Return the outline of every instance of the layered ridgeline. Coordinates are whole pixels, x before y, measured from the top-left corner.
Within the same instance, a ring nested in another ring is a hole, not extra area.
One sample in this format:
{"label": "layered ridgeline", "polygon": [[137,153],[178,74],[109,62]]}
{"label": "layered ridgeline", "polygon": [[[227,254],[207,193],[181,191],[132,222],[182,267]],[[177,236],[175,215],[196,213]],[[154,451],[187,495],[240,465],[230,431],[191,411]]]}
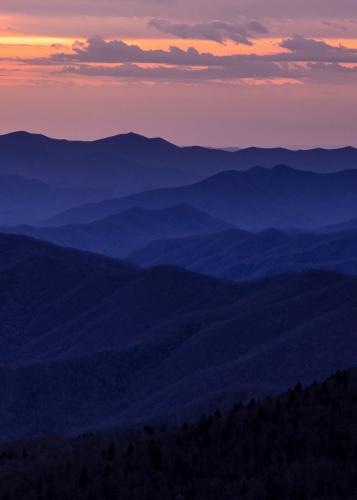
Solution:
{"label": "layered ridgeline", "polygon": [[244,230],[260,230],[273,227],[280,228],[298,227],[309,229],[336,223],[355,217],[357,212],[357,170],[349,170],[328,174],[320,174],[296,170],[285,166],[278,166],[271,169],[253,168],[245,172],[228,171],[220,173],[197,183],[181,187],[153,190],[122,198],[116,198],[71,209],[49,220],[45,225],[58,225],[78,223],[86,223],[136,207],[148,209],[161,209],[184,203]]}
{"label": "layered ridgeline", "polygon": [[241,281],[249,280],[291,272],[299,272],[311,269],[333,270],[356,275],[357,271],[357,230],[326,233],[284,232],[272,229],[257,233],[251,233],[235,229],[232,229],[213,234],[174,239],[164,239],[152,242],[147,246],[134,252],[128,256],[129,260],[137,264],[148,267],[161,264],[179,266],[192,271],[223,278]]}
{"label": "layered ridgeline", "polygon": [[[312,269],[322,269],[338,271],[355,275],[357,271],[357,230],[329,232],[325,228],[315,233],[297,232],[285,232],[271,229],[256,233],[231,228],[224,222],[187,205],[179,205],[159,210],[153,210],[136,208],[89,223],[67,225],[56,227],[43,227],[21,226],[6,228],[6,232],[24,234],[65,246],[100,253],[111,257],[124,258],[140,266],[149,267],[160,265],[175,265],[195,272],[238,281],[249,280],[291,272],[299,272]],[[353,227],[353,220],[335,227]]]}
{"label": "layered ridgeline", "polygon": [[158,267],[144,270],[129,264],[92,254],[66,249],[17,235],[1,235],[0,242],[0,305],[1,356],[0,383],[2,398],[0,409],[1,436],[2,440],[23,436],[133,425],[156,420],[175,421],[192,418],[219,405],[224,409],[235,401],[280,392],[300,381],[304,384],[356,363],[357,278],[329,272],[311,272],[274,278],[247,284],[237,284],[203,276],[171,267]]}
{"label": "layered ridgeline", "polygon": [[0,174],[17,174],[42,180],[51,184],[112,189],[121,195],[161,186],[169,186],[189,183],[218,172],[229,169],[244,170],[257,165],[272,167],[278,164],[288,164],[295,168],[325,172],[353,168],[357,166],[357,150],[350,148],[332,150],[316,149],[305,151],[292,151],[280,148],[270,149],[248,148],[234,152],[198,147],[178,147],[160,138],[149,139],[133,133],[116,136],[90,142],[58,140],[24,132],[19,132],[0,136]]}
{"label": "layered ridgeline", "polygon": [[119,214],[111,215],[88,224],[75,224],[58,227],[34,227],[24,225],[2,229],[7,232],[28,235],[36,238],[53,242],[61,245],[100,253],[114,257],[125,257],[130,253],[143,247],[153,241],[164,238],[171,238],[212,233],[230,228],[229,224],[187,205],[183,204],[160,210],[149,210],[138,208],[133,208]]}
{"label": "layered ridgeline", "polygon": [[[17,175],[0,176],[0,225],[12,225],[22,223],[29,223],[40,222],[45,218],[56,214],[60,211],[76,206],[80,203],[84,203],[98,201],[108,196],[111,191],[98,189],[69,188],[57,187],[52,186],[37,180],[21,177]],[[0,153],[0,160],[1,168],[3,166],[2,159]]]}
{"label": "layered ridgeline", "polygon": [[231,410],[223,413],[218,410],[211,414],[202,416],[198,421],[175,428],[161,426],[157,428],[148,426],[128,432],[83,436],[69,440],[51,438],[29,442],[19,442],[1,446],[0,496],[12,500],[36,500],[40,498],[55,498],[66,500],[76,498],[117,500],[180,499],[207,500],[244,498],[248,500],[267,499],[324,499],[335,500],[356,498],[356,458],[357,437],[356,430],[357,406],[356,402],[357,380],[356,369],[348,372],[338,372],[322,383],[317,383],[305,388],[299,384],[278,398],[251,402],[247,405],[235,404]]}

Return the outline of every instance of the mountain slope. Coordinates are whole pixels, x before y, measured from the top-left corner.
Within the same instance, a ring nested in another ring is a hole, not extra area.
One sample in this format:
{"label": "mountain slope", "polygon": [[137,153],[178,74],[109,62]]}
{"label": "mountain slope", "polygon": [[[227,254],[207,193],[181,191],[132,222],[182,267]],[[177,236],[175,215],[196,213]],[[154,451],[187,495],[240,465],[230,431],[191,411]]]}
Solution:
{"label": "mountain slope", "polygon": [[235,280],[249,280],[291,272],[299,272],[314,268],[334,270],[351,274],[357,274],[357,231],[351,231],[321,234],[315,233],[287,233],[274,230],[268,230],[255,234],[232,229],[220,233],[186,238],[172,239],[165,239],[153,242],[147,246],[129,255],[128,259],[136,264],[149,267],[155,265],[176,265],[200,273]]}
{"label": "mountain slope", "polygon": [[59,211],[78,205],[78,203],[86,203],[92,201],[99,201],[106,197],[111,192],[97,189],[69,189],[52,187],[42,182],[32,179],[25,178],[15,175],[8,175],[6,176],[0,176],[0,225],[11,225],[21,223],[31,223],[36,222],[42,219],[46,216],[54,215]]}
{"label": "mountain slope", "polygon": [[86,428],[106,428],[166,419],[174,421],[194,417],[219,405],[226,408],[233,400],[278,393],[299,380],[305,383],[356,362],[357,278],[323,271],[288,275],[245,284],[238,284],[206,277],[171,267],[160,267],[142,270],[129,264],[88,253],[56,247],[52,244],[14,235],[1,235],[0,304],[0,388],[2,396],[0,423],[2,440],[30,435],[82,431]]}
{"label": "mountain slope", "polygon": [[150,335],[151,328],[157,327],[164,321],[175,318],[180,312],[188,314],[201,308],[216,307],[233,301],[240,291],[232,284],[199,276],[185,271],[169,267],[142,271],[129,264],[107,258],[59,247],[24,237],[12,235],[1,235],[1,247],[3,252],[0,292],[2,300],[0,319],[2,326],[2,340],[5,344],[0,356],[3,363],[29,362],[34,359],[46,360],[55,358],[82,355],[100,350],[122,347],[138,343],[142,335]]}
{"label": "mountain slope", "polygon": [[125,257],[130,253],[148,244],[154,240],[162,238],[182,237],[194,234],[200,234],[211,233],[226,229],[229,225],[217,219],[187,205],[180,205],[161,210],[148,210],[134,208],[120,214],[107,217],[88,224],[81,224],[56,227],[41,227],[21,226],[8,228],[4,231],[31,236],[65,246],[101,253],[113,257]]}
{"label": "mountain slope", "polygon": [[226,221],[231,224],[246,230],[256,230],[272,227],[280,228],[295,227],[313,228],[347,219],[357,212],[357,199],[355,195],[357,188],[357,171],[343,171],[332,174],[320,174],[300,171],[284,166],[279,166],[272,169],[254,168],[244,172],[227,171],[208,178],[200,182],[182,187],[154,190],[123,198],[109,200],[95,204],[83,205],[60,214],[50,220],[49,224],[59,225],[73,223],[88,222],[135,207],[150,209],[160,209],[177,204],[185,203]]}
{"label": "mountain slope", "polygon": [[124,500],[168,499],[174,491],[175,497],[202,500],[244,498],[248,500],[288,498],[294,500],[306,498],[338,500],[355,498],[356,489],[356,469],[355,451],[357,444],[355,421],[357,416],[356,407],[357,373],[354,369],[347,371],[338,371],[323,382],[304,387],[300,384],[276,398],[268,398],[245,405],[237,403],[226,412],[216,411],[202,416],[199,420],[176,427],[147,427],[127,431],[85,435],[69,439],[50,438],[4,444],[0,449],[2,460],[0,493],[3,497],[30,500],[54,493],[63,500],[78,498],[120,498]]}

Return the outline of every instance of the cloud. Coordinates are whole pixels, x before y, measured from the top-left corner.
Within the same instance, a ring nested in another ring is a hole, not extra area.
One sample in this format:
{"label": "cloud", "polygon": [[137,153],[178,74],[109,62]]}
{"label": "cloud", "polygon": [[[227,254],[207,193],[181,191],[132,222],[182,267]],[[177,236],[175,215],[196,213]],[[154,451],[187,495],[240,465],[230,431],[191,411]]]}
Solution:
{"label": "cloud", "polygon": [[213,21],[208,23],[188,24],[173,23],[167,20],[161,19],[153,19],[149,21],[149,26],[154,28],[158,31],[172,35],[178,38],[186,39],[209,40],[222,44],[228,40],[231,40],[238,44],[252,45],[251,37],[258,35],[268,34],[267,28],[257,21],[252,21],[244,24],[230,23],[219,21]]}
{"label": "cloud", "polygon": [[56,53],[49,57],[36,59],[29,59],[25,61],[35,64],[41,64],[78,63],[127,63],[131,62],[142,63],[149,63],[183,65],[206,65],[217,64],[218,62],[213,54],[201,54],[195,48],[191,48],[184,50],[174,46],[167,50],[145,50],[136,45],[130,45],[120,40],[107,41],[101,37],[97,36],[88,39],[86,44],[76,43],[73,47],[72,53]]}
{"label": "cloud", "polygon": [[199,81],[228,80],[238,80],[251,78],[262,79],[268,79],[290,77],[301,77],[305,71],[297,68],[291,73],[287,66],[269,62],[260,62],[246,61],[238,66],[223,67],[199,68],[201,69],[189,68],[160,66],[152,67],[143,67],[139,65],[131,63],[127,63],[115,66],[97,66],[89,65],[67,66],[63,68],[61,72],[89,76],[103,76],[121,78],[132,78],[146,80],[186,81],[195,82]]}
{"label": "cloud", "polygon": [[131,63],[112,66],[99,65],[77,65],[65,66],[59,73],[91,77],[104,77],[128,80],[147,81],[184,82],[190,83],[205,82],[233,82],[250,80],[263,81],[299,82],[338,83],[345,83],[351,79],[356,80],[357,74],[357,67],[345,67],[337,63],[310,63],[305,66],[286,63],[258,62],[246,61],[245,63],[235,66],[202,68],[198,69],[190,68],[161,66],[151,67],[144,67]]}
{"label": "cloud", "polygon": [[335,62],[348,63],[357,62],[357,49],[353,49],[347,48],[341,45],[336,47],[328,44],[322,41],[320,41],[295,35],[294,37],[286,39],[281,42],[280,46],[289,50],[290,54],[286,55],[285,59],[304,61]]}
{"label": "cloud", "polygon": [[[357,69],[357,50],[339,46],[335,47],[321,41],[296,36],[284,39],[280,45],[287,51],[266,55],[248,54],[216,55],[209,53],[202,53],[192,47],[185,50],[174,46],[167,50],[146,50],[136,45],[131,45],[119,40],[106,40],[100,37],[91,37],[85,42],[74,42],[71,53],[57,52],[46,58],[21,60],[23,64],[56,67],[55,73],[82,75],[93,77],[135,78],[139,80],[198,81],[256,79],[288,79],[301,82],[312,80],[342,81],[346,78],[355,77]],[[345,63],[356,65],[347,67]]]}
{"label": "cloud", "polygon": [[248,61],[253,62],[274,62],[278,63],[289,62],[324,62],[357,63],[357,49],[352,49],[341,46],[332,46],[324,42],[306,38],[297,35],[291,38],[284,39],[279,45],[288,52],[266,55],[246,54],[248,55],[237,54],[220,56],[209,53],[203,53],[192,47],[186,50],[173,46],[168,50],[161,50],[143,49],[137,45],[131,45],[119,40],[108,41],[100,36],[89,38],[86,43],[77,42],[73,45],[71,53],[59,52],[45,58],[26,59],[22,62],[43,65],[55,65],[67,63],[138,63],[161,64],[183,66],[228,66],[242,64]]}

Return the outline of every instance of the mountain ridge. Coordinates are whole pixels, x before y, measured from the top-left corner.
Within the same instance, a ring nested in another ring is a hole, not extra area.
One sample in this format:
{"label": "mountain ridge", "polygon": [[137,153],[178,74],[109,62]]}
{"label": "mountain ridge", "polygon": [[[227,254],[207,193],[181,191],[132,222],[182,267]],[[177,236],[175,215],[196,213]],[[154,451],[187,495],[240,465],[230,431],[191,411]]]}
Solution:
{"label": "mountain ridge", "polygon": [[299,170],[283,165],[270,169],[262,167],[250,169],[244,172],[230,170],[218,173],[192,184],[176,187],[156,189],[121,198],[114,198],[98,203],[83,205],[59,214],[48,221],[48,225],[61,225],[76,222],[89,222],[107,215],[120,212],[136,206],[149,209],[161,209],[175,204],[186,203],[213,216],[220,218],[237,227],[247,230],[261,230],[271,226],[279,229],[291,227],[304,227],[308,229],[315,229],[324,225],[340,222],[353,216],[357,211],[357,202],[355,194],[357,187],[357,170],[344,170],[334,173],[319,174],[315,172]]}
{"label": "mountain ridge", "polygon": [[207,277],[172,266],[160,266],[144,270],[128,263],[89,253],[60,247],[22,236],[0,234],[0,332],[0,387],[3,397],[0,409],[0,438],[4,440],[47,433],[78,432],[82,429],[104,427],[109,424],[120,427],[168,418],[172,421],[198,416],[202,411],[212,410],[218,398],[224,409],[238,393],[242,399],[275,394],[300,381],[304,384],[355,363],[357,311],[357,278],[334,272],[316,271],[279,276],[249,283],[239,283]]}
{"label": "mountain ridge", "polygon": [[330,233],[285,232],[274,229],[268,229],[258,233],[252,233],[231,229],[220,233],[183,238],[158,240],[128,256],[128,260],[143,266],[163,264],[177,265],[193,271],[222,278],[241,281],[258,279],[268,276],[273,276],[288,272],[301,272],[310,269],[323,269],[333,271],[338,271],[353,275],[357,274],[357,230],[345,231]]}
{"label": "mountain ridge", "polygon": [[6,175],[0,175],[0,225],[11,225],[21,223],[37,223],[43,218],[44,214],[55,214],[60,210],[78,205],[79,200],[88,201],[98,201],[109,195],[111,191],[99,189],[71,188],[56,187],[37,179],[21,176],[17,174],[10,174]]}
{"label": "mountain ridge", "polygon": [[53,242],[61,245],[104,254],[112,257],[123,258],[132,252],[144,246],[157,239],[168,237],[188,236],[195,234],[205,234],[227,229],[230,225],[203,212],[193,208],[189,205],[184,203],[159,210],[150,210],[134,207],[120,214],[113,214],[86,224],[75,224],[56,227],[47,227],[19,226],[3,228],[3,232],[22,234]]}
{"label": "mountain ridge", "polygon": [[238,151],[270,151],[274,150],[283,151],[327,151],[339,151],[344,150],[351,151],[357,151],[357,148],[353,146],[341,146],[332,148],[317,146],[318,147],[302,148],[292,148],[281,146],[262,147],[258,146],[249,146],[242,148],[227,148],[236,150],[228,151],[226,147],[219,147],[211,148],[207,146],[194,145],[178,146],[172,142],[159,136],[148,136],[132,131],[124,133],[120,133],[94,139],[77,139],[59,138],[40,133],[31,132],[26,130],[17,130],[8,133],[0,134],[0,140],[9,140],[20,138],[25,138],[37,140],[43,140],[72,143],[96,143],[105,141],[130,140],[160,141],[161,142],[179,149],[194,149],[196,148],[205,150],[209,149],[214,150],[231,152],[234,153]]}
{"label": "mountain ridge", "polygon": [[[270,168],[277,164],[288,164],[295,168],[325,172],[357,167],[357,152],[355,148],[296,150],[281,148],[249,148],[231,151],[194,146],[180,147],[159,137],[149,138],[135,133],[121,134],[89,141],[56,139],[39,134],[32,134],[28,132],[15,132],[0,136],[0,153],[2,160],[0,174],[16,174],[33,177],[48,183],[70,187],[99,187],[114,190],[117,194],[122,196],[150,188],[175,186],[191,183],[218,172],[231,169],[243,171],[256,165],[261,165]],[[129,171],[135,165],[135,172]]]}

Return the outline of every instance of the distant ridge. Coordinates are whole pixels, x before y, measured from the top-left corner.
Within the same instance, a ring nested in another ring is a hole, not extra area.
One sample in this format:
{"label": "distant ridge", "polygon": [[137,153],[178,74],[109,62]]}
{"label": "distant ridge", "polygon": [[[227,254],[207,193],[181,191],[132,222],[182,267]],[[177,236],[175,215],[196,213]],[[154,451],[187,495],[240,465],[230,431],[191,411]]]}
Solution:
{"label": "distant ridge", "polygon": [[39,180],[22,176],[15,174],[0,175],[0,225],[12,225],[22,223],[35,223],[43,219],[45,213],[48,216],[53,215],[64,209],[78,205],[79,199],[83,202],[98,201],[109,195],[110,191],[102,189],[70,188],[56,187]]}
{"label": "distant ridge", "polygon": [[271,169],[263,167],[255,167],[243,172],[229,170],[215,174],[196,183],[179,187],[151,190],[131,196],[107,200],[102,202],[83,205],[60,214],[50,219],[46,225],[59,225],[75,223],[89,222],[136,207],[151,209],[160,209],[179,204],[185,203],[244,230],[260,230],[272,227],[284,229],[293,227],[311,229],[349,219],[357,213],[357,170],[344,170],[336,173],[320,174],[309,171],[303,171],[283,165],[278,165]]}
{"label": "distant ridge", "polygon": [[162,265],[176,265],[193,271],[226,279],[231,279],[241,281],[250,280],[292,272],[300,272],[313,269],[323,269],[357,275],[357,228],[353,230],[322,234],[318,233],[287,233],[271,229],[255,234],[232,229],[215,234],[176,239],[166,239],[154,242],[130,255],[128,259],[139,265],[145,266]]}
{"label": "distant ridge", "polygon": [[35,227],[23,225],[10,228],[3,228],[3,232],[22,234],[53,242],[61,245],[104,254],[113,257],[125,257],[130,253],[144,246],[157,239],[181,237],[192,235],[213,233],[229,228],[229,224],[194,208],[186,204],[181,204],[160,210],[151,210],[134,207],[122,213],[111,215],[87,224],[75,224],[58,227]]}
{"label": "distant ridge", "polygon": [[80,139],[57,138],[40,133],[36,133],[24,130],[17,130],[0,135],[0,143],[13,142],[20,140],[31,142],[46,142],[76,144],[115,143],[119,144],[122,143],[138,145],[140,143],[144,143],[159,144],[178,149],[198,149],[216,151],[224,151],[232,153],[252,151],[288,151],[293,152],[320,151],[324,151],[328,152],[349,150],[350,151],[356,151],[357,147],[343,145],[330,147],[326,146],[272,146],[268,147],[252,146],[240,147],[242,146],[223,147],[207,147],[198,145],[178,146],[168,140],[161,137],[149,137],[133,131],[115,134],[90,140]]}
{"label": "distant ridge", "polygon": [[278,164],[286,164],[298,169],[328,172],[357,167],[357,149],[350,147],[332,149],[290,150],[282,148],[259,148],[253,147],[231,151],[194,146],[179,147],[161,138],[150,138],[134,133],[122,134],[90,141],[55,139],[42,135],[20,131],[0,136],[0,175],[15,174],[32,177],[54,185],[90,187],[112,189],[119,195],[125,195],[151,188],[175,186],[191,183],[218,172],[231,169],[243,171],[257,165],[270,168]]}
{"label": "distant ridge", "polygon": [[91,141],[82,141],[97,144],[105,144],[118,146],[137,147],[141,145],[146,145],[152,148],[165,148],[174,150],[181,149],[177,146],[162,138],[158,137],[149,138],[140,134],[129,132],[130,133],[115,135]]}

